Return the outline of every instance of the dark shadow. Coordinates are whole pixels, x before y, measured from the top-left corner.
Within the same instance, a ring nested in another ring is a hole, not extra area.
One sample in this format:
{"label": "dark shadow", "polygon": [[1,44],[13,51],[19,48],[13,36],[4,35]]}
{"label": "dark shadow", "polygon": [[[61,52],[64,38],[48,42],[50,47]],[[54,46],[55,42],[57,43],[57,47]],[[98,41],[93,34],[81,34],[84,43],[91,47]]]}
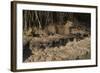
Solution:
{"label": "dark shadow", "polygon": [[31,54],[32,56],[32,53],[30,49],[29,48],[29,41],[27,44],[23,46],[23,63]]}

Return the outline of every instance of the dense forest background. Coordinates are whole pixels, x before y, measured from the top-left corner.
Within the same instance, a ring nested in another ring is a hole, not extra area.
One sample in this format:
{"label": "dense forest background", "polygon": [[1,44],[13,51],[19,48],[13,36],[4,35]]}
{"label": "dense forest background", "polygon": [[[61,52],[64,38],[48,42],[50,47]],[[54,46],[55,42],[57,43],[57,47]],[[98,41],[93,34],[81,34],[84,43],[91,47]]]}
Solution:
{"label": "dense forest background", "polygon": [[87,27],[85,28],[90,28],[91,22],[91,15],[88,13],[79,13],[65,12],[59,12],[45,11],[39,11],[27,10],[23,10],[23,30],[27,31],[28,29],[29,31],[29,28],[34,26],[38,28],[43,29],[49,25],[49,24],[53,24],[54,26],[54,24],[59,25],[63,25],[67,22],[66,21],[70,20],[69,21],[73,22],[73,25],[78,26],[76,25],[81,25]]}

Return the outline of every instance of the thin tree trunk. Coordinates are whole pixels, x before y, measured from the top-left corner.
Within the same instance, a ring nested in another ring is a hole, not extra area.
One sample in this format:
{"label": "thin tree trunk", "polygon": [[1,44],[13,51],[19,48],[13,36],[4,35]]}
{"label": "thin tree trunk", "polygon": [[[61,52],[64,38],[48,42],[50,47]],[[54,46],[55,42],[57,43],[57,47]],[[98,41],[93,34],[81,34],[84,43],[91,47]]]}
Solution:
{"label": "thin tree trunk", "polygon": [[36,10],[35,12],[36,18],[38,21],[39,25],[39,29],[41,29],[41,25],[38,15]]}
{"label": "thin tree trunk", "polygon": [[24,16],[25,23],[24,21],[24,27],[23,27],[26,32],[27,30],[27,11],[23,12],[25,13]]}

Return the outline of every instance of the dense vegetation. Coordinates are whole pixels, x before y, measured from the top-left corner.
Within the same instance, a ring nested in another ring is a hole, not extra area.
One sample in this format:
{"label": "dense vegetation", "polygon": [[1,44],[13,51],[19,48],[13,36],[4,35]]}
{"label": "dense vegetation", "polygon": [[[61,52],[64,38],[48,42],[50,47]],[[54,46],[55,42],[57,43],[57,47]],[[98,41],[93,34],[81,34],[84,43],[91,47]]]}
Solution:
{"label": "dense vegetation", "polygon": [[[27,10],[23,10],[23,21],[24,19],[23,24],[23,28],[24,30],[28,30],[30,26],[31,27],[36,26],[37,28],[41,28],[42,29],[47,26],[49,25],[47,24],[55,24],[60,25],[61,23],[61,25],[65,24],[67,20],[74,22],[79,22],[84,23],[82,24],[88,27],[90,27],[91,22],[90,24],[91,21],[90,20],[91,17],[89,13],[78,13],[64,12],[59,12],[45,11],[35,11]],[[77,25],[79,24],[75,24],[73,25]]]}

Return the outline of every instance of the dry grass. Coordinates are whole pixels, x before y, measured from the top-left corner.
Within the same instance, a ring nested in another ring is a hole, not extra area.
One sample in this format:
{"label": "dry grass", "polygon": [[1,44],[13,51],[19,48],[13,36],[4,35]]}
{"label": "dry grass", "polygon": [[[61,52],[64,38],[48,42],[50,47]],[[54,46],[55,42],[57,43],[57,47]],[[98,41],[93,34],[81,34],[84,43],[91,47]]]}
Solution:
{"label": "dry grass", "polygon": [[45,61],[55,61],[70,60],[79,60],[86,59],[90,59],[91,54],[90,56],[91,52],[90,54],[91,50],[90,47],[91,49],[90,44],[90,38],[86,38],[77,42],[75,41],[67,43],[65,46],[56,47],[52,48],[41,49],[33,48],[32,51],[32,55],[25,60],[24,62],[39,62],[42,61],[40,62]]}

